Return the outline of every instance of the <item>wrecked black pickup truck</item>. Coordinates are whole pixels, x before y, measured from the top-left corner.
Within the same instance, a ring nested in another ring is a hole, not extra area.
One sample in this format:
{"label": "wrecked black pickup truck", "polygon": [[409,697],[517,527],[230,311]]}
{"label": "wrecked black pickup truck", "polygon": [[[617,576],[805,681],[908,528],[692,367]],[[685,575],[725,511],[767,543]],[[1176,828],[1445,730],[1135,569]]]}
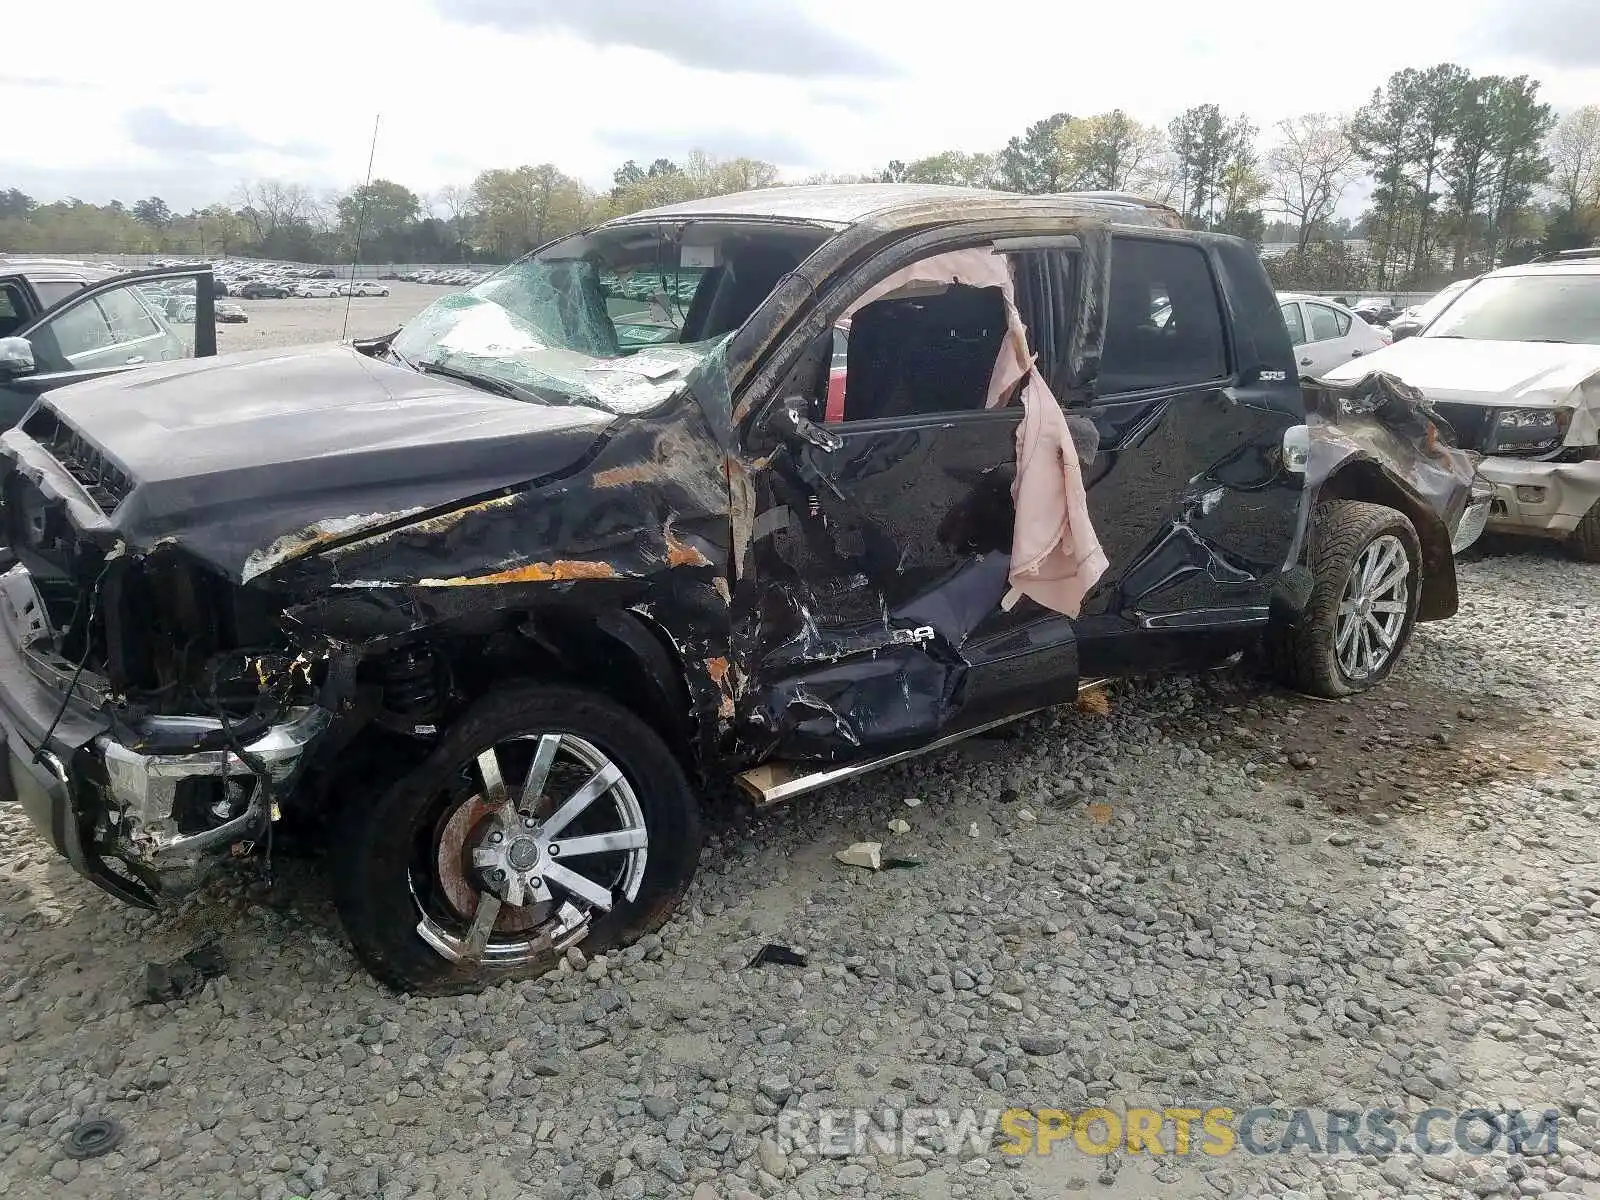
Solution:
{"label": "wrecked black pickup truck", "polygon": [[401,989],[448,991],[546,970],[568,945],[613,946],[663,923],[687,888],[700,852],[696,794],[729,781],[772,803],[1073,697],[1092,680],[1217,662],[1266,639],[1292,686],[1328,697],[1362,692],[1389,673],[1417,621],[1449,617],[1458,605],[1451,541],[1473,529],[1472,464],[1414,394],[1382,377],[1344,390],[1302,387],[1269,280],[1246,242],[1184,230],[1170,209],[1111,194],[1023,197],[964,189],[866,185],[770,189],[642,213],[554,243],[380,340],[167,364],[50,393],[0,443],[0,489],[18,565],[0,577],[0,779],[76,869],[126,901],[149,906],[197,887],[216,858],[270,847],[274,823],[305,815],[325,822],[335,897],[357,953],[376,976]]}

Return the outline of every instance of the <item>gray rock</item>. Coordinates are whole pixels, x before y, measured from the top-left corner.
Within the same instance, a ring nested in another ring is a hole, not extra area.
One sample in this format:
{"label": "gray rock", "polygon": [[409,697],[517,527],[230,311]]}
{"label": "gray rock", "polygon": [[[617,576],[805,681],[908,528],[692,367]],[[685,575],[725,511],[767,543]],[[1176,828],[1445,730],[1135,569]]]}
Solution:
{"label": "gray rock", "polygon": [[1026,1054],[1042,1057],[1055,1056],[1064,1050],[1064,1042],[1060,1038],[1047,1035],[1021,1035],[1018,1039],[1018,1045]]}

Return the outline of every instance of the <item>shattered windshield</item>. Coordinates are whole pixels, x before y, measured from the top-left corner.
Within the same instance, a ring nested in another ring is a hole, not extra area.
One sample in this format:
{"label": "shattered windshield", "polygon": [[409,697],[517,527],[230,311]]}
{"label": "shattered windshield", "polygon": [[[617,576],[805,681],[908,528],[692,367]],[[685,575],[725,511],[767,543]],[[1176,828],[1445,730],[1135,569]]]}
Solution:
{"label": "shattered windshield", "polygon": [[514,264],[474,288],[441,298],[403,328],[390,345],[396,357],[415,369],[444,374],[533,401],[589,404],[622,414],[653,409],[678,391],[694,367],[737,330],[779,283],[825,238],[825,232],[801,227],[745,223],[689,222],[613,226],[566,238]]}
{"label": "shattered windshield", "polygon": [[1462,293],[1420,336],[1430,338],[1600,344],[1600,274],[1553,274],[1504,276],[1482,279]]}

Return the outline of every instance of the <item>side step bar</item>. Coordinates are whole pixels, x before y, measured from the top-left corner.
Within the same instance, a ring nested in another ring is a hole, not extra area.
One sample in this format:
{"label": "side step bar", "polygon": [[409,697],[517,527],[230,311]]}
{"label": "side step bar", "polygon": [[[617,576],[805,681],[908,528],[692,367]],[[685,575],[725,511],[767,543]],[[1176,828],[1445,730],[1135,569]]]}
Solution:
{"label": "side step bar", "polygon": [[[737,775],[737,783],[756,807],[766,807],[787,801],[804,794],[952,745],[968,738],[1025,718],[1045,709],[1035,708],[941,737],[922,746],[857,763],[813,769],[811,764],[767,763]],[[1079,697],[1105,686],[1110,680],[1102,678],[1079,683]]]}

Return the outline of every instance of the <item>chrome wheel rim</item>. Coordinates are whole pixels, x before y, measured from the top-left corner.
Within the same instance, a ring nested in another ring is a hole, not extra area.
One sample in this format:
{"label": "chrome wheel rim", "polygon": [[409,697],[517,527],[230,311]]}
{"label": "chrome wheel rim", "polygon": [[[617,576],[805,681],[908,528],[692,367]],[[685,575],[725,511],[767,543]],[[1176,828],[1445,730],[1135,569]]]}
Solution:
{"label": "chrome wheel rim", "polygon": [[1355,681],[1371,679],[1383,671],[1393,659],[1408,614],[1411,563],[1404,544],[1395,535],[1385,534],[1371,542],[1355,560],[1341,597],[1335,629],[1335,657],[1344,676]]}
{"label": "chrome wheel rim", "polygon": [[416,933],[436,952],[454,962],[514,966],[582,941],[594,920],[621,902],[636,900],[647,866],[649,837],[638,796],[621,768],[593,742],[568,733],[534,733],[513,738],[484,750],[462,768],[460,778],[467,786],[443,797],[422,854],[412,865],[410,887],[420,915]]}

